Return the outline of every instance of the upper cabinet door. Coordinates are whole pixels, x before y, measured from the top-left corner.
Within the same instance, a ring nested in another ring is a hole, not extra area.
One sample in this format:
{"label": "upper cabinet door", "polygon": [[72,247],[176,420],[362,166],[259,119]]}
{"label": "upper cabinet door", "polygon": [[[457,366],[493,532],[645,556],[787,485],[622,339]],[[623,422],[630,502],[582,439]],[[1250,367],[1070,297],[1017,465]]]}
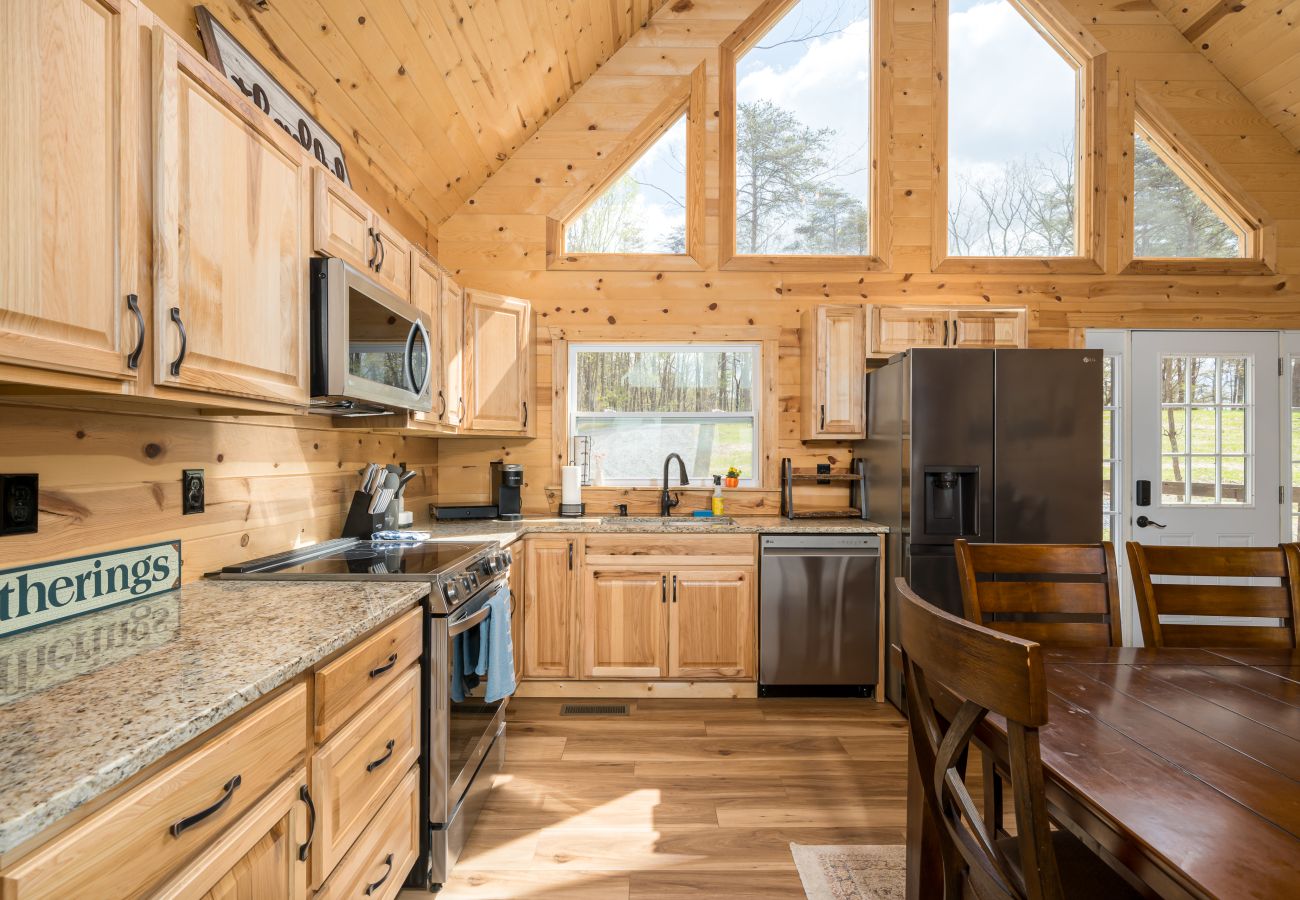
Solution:
{"label": "upper cabinet door", "polygon": [[312,241],[314,250],[323,255],[339,258],[359,269],[368,270],[377,255],[377,245],[374,239],[370,210],[359,198],[332,174],[321,168],[313,168],[313,198]]}
{"label": "upper cabinet door", "polygon": [[532,426],[530,387],[530,305],[525,301],[480,291],[468,291],[466,306],[467,401],[469,410],[468,428],[478,430],[527,433]]}
{"label": "upper cabinet door", "polygon": [[445,407],[439,403],[439,410],[445,409],[445,416],[440,420],[453,427],[463,426],[466,419],[465,382],[464,371],[465,333],[464,290],[445,273],[442,278],[440,296],[441,326],[441,357],[444,375],[442,388],[445,393]]}
{"label": "upper cabinet door", "polygon": [[187,47],[157,28],[154,34],[155,133],[155,379],[159,384],[299,405],[308,401],[307,338],[307,242],[306,229],[307,162],[294,142]]}
{"label": "upper cabinet door", "polygon": [[802,438],[806,440],[860,438],[864,436],[865,406],[866,309],[859,305],[834,305],[824,304],[807,311],[801,321],[802,407]]}
{"label": "upper cabinet door", "polygon": [[962,310],[952,310],[951,318],[954,346],[969,348],[1016,348],[1025,347],[1027,343],[1027,312],[1023,309],[1004,309],[998,310],[980,309]]}
{"label": "upper cabinet door", "polygon": [[441,303],[443,274],[439,266],[423,253],[413,252],[410,259],[411,303],[420,310],[429,314],[433,332],[429,335],[431,384],[433,407],[430,412],[417,411],[412,414],[416,421],[434,424],[445,423],[448,404],[444,383],[441,330],[442,326]]}
{"label": "upper cabinet door", "polygon": [[951,324],[949,320],[949,310],[940,308],[877,307],[873,311],[871,350],[875,354],[890,355],[914,348],[929,347],[946,347],[952,345]]}
{"label": "upper cabinet door", "polygon": [[411,257],[411,247],[396,231],[376,216],[372,216],[372,226],[377,253],[372,269],[373,276],[382,285],[403,299],[410,297]]}
{"label": "upper cabinet door", "polygon": [[8,0],[0,5],[0,78],[6,86],[0,105],[0,143],[4,182],[0,234],[0,362],[121,379],[136,377],[128,358],[142,341],[144,322],[127,303],[136,290],[135,219],[131,213],[138,148],[136,121],[139,111],[132,80],[137,77],[134,5],[108,0]]}

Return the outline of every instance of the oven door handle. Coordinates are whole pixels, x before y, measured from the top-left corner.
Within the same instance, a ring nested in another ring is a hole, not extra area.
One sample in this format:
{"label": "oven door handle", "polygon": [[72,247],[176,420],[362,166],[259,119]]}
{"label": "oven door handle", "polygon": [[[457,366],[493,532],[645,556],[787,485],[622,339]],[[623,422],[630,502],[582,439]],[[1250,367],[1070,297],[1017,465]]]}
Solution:
{"label": "oven door handle", "polygon": [[465,632],[473,628],[481,623],[487,618],[491,611],[490,606],[484,605],[481,609],[463,619],[457,621],[452,623],[449,628],[449,636],[455,636]]}

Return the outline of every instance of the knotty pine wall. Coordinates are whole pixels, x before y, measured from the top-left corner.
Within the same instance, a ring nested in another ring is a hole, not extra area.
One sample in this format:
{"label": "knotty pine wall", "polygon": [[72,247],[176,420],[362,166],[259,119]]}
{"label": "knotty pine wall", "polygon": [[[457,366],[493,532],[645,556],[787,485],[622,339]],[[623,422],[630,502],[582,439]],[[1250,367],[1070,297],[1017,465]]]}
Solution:
{"label": "knotty pine wall", "polygon": [[[847,459],[846,446],[798,442],[797,324],[802,308],[819,301],[904,305],[1015,305],[1029,308],[1031,346],[1048,347],[1076,344],[1086,327],[1227,328],[1300,327],[1300,165],[1296,150],[1153,5],[1122,0],[1046,0],[1105,50],[1105,169],[1108,186],[1119,186],[1137,87],[1150,93],[1276,223],[1278,274],[1244,276],[1202,275],[1118,275],[1125,194],[1111,188],[1103,226],[1106,275],[933,273],[933,179],[945,176],[933,149],[940,121],[937,91],[945,61],[935,57],[939,11],[934,3],[882,0],[879,22],[893,20],[892,39],[879,63],[892,79],[882,121],[891,133],[884,186],[889,196],[887,267],[882,271],[718,270],[719,46],[762,0],[685,0],[665,7],[621,49],[439,230],[440,259],[464,285],[532,299],[538,331],[539,415],[537,440],[446,439],[439,442],[439,497],[445,502],[482,500],[487,494],[487,461],[500,455],[526,465],[526,507],[534,512],[551,508],[551,369],[549,327],[606,325],[612,338],[629,325],[777,326],[781,331],[779,451],[803,465]],[[547,217],[603,175],[623,142],[703,62],[706,74],[703,268],[699,271],[580,271],[547,269]],[[774,491],[735,492],[731,511],[773,511],[778,500]],[[589,493],[590,505],[603,512],[624,498],[607,491]],[[635,509],[654,509],[654,491],[636,491]],[[703,497],[686,501],[688,507],[704,506]]]}
{"label": "knotty pine wall", "polygon": [[[430,439],[364,434],[333,428],[323,418],[259,416],[215,417],[168,409],[136,411],[46,407],[17,403],[0,403],[0,472],[37,472],[41,478],[39,534],[0,538],[0,568],[177,538],[182,540],[184,581],[190,582],[223,565],[338,536],[349,500],[360,481],[355,471],[367,462],[402,463],[421,473],[407,486],[407,507],[421,516],[437,490],[436,442]],[[181,516],[181,471],[189,467],[206,470],[206,512]]]}

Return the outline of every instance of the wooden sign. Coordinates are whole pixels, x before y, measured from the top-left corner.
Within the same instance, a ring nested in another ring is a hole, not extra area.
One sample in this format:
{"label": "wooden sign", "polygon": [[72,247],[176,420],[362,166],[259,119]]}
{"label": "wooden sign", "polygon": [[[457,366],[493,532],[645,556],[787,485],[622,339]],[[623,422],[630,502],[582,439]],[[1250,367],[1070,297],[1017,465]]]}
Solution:
{"label": "wooden sign", "polygon": [[177,540],[0,571],[0,637],[24,631],[123,603],[156,595],[179,587],[181,582],[181,542]]}
{"label": "wooden sign", "polygon": [[195,12],[207,59],[279,126],[343,182],[350,186],[350,179],[341,146],[261,65],[204,6],[195,6]]}

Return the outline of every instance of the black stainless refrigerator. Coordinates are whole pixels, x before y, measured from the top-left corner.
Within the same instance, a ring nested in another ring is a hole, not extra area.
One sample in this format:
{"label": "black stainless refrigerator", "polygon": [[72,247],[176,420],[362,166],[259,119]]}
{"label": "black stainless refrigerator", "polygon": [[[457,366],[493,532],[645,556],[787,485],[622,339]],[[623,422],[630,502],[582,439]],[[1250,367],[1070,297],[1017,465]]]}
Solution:
{"label": "black stainless refrigerator", "polygon": [[958,536],[973,542],[1046,543],[1087,543],[1102,539],[1102,353],[1093,350],[1021,349],[915,349],[898,355],[867,375],[867,437],[855,450],[866,461],[871,520],[890,526],[886,564],[886,697],[901,706],[901,676],[889,647],[897,643],[897,594],[893,579],[900,575],[925,599],[959,616],[963,613],[953,545]]}

